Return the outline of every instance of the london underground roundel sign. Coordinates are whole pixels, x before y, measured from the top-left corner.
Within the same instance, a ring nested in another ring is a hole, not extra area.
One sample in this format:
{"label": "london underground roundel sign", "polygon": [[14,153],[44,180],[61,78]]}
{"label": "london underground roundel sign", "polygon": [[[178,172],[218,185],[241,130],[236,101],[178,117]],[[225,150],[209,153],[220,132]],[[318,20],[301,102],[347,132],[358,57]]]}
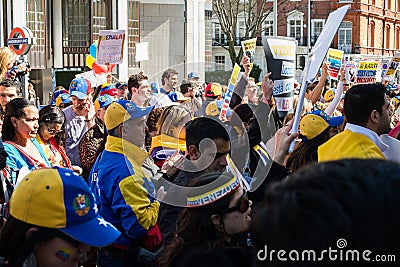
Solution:
{"label": "london underground roundel sign", "polygon": [[17,28],[13,28],[11,32],[7,41],[7,43],[10,49],[14,51],[17,55],[24,55],[28,53],[31,47],[35,42],[35,39],[30,29],[26,27],[15,27]]}

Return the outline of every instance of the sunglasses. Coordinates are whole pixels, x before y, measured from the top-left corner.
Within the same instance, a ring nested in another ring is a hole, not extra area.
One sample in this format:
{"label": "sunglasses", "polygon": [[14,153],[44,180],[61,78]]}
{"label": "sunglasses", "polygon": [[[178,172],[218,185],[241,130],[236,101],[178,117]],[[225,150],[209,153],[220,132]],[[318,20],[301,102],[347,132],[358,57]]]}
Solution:
{"label": "sunglasses", "polygon": [[63,132],[63,130],[62,129],[58,130],[57,131],[54,127],[53,129],[47,128],[47,132],[51,135],[53,135]]}
{"label": "sunglasses", "polygon": [[238,211],[241,213],[245,213],[248,209],[250,205],[248,196],[247,191],[243,189],[243,194],[239,200],[238,204],[236,206],[228,208],[225,212],[225,214],[231,213],[237,211]]}

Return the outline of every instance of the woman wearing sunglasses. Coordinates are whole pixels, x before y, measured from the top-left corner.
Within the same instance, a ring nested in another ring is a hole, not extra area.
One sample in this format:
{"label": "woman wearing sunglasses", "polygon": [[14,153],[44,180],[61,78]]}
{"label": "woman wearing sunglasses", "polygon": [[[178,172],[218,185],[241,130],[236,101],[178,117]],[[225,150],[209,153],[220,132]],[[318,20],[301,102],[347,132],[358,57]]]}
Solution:
{"label": "woman wearing sunglasses", "polygon": [[82,169],[78,166],[72,166],[70,161],[64,149],[63,145],[65,138],[64,132],[64,128],[65,116],[61,109],[55,106],[48,105],[42,108],[39,113],[39,128],[37,132],[36,139],[45,153],[46,157],[52,166],[66,167],[75,171],[80,174]]}
{"label": "woman wearing sunglasses", "polygon": [[192,185],[193,189],[188,198],[187,207],[181,214],[178,223],[175,238],[171,244],[166,247],[165,252],[160,262],[162,266],[252,266],[252,250],[246,243],[246,238],[245,234],[248,230],[251,220],[250,216],[252,201],[248,199],[247,193],[241,186],[239,179],[235,175],[224,173],[209,173],[194,179]]}

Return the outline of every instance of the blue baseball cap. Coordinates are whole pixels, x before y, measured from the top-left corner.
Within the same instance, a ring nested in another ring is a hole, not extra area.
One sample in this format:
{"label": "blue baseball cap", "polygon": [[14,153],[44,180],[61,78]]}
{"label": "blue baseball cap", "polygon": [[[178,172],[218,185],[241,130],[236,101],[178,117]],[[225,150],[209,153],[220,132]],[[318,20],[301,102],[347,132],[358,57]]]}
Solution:
{"label": "blue baseball cap", "polygon": [[95,100],[94,104],[94,108],[96,111],[101,108],[104,108],[108,106],[112,103],[116,101],[117,100],[113,97],[109,95],[105,94],[105,95],[100,96]]}
{"label": "blue baseball cap", "polygon": [[129,120],[145,116],[149,114],[153,110],[154,106],[142,107],[137,106],[135,103],[128,100],[119,100],[110,104],[106,111],[104,119],[107,130],[110,130]]}
{"label": "blue baseball cap", "polygon": [[123,82],[117,82],[115,86],[118,90],[119,89],[124,86],[127,86],[127,83]]}
{"label": "blue baseball cap", "polygon": [[51,100],[50,105],[56,105],[56,100],[61,94],[65,94],[69,95],[69,92],[65,89],[59,89],[61,90],[57,90],[53,92],[52,97],[52,102]]}
{"label": "blue baseball cap", "polygon": [[99,215],[96,201],[93,194],[85,181],[75,172],[66,168],[53,167],[35,170],[24,177],[14,191],[10,200],[10,214],[15,218],[19,220],[33,225],[50,228],[57,229],[82,243],[97,247],[107,246],[115,241],[121,234],[114,226]]}
{"label": "blue baseball cap", "polygon": [[200,78],[199,74],[195,72],[190,72],[188,75],[188,79],[193,79]]}
{"label": "blue baseball cap", "polygon": [[79,99],[83,99],[90,93],[91,89],[91,85],[89,81],[83,78],[79,77],[80,78],[76,78],[71,81],[69,89],[70,93],[71,96],[75,96],[79,98]]}
{"label": "blue baseball cap", "polygon": [[66,104],[71,102],[71,98],[69,94],[60,94],[56,99],[56,105],[57,107],[61,105],[59,104]]}

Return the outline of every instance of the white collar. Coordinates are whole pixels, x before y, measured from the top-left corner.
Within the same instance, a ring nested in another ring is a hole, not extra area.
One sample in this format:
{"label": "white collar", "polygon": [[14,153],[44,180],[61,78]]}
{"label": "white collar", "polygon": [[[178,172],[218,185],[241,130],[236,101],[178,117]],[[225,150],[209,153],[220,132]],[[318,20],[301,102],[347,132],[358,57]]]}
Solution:
{"label": "white collar", "polygon": [[349,123],[347,123],[345,129],[346,130],[350,130],[350,131],[365,135],[367,137],[375,143],[379,148],[382,152],[383,152],[389,149],[389,146],[381,140],[377,134],[373,131],[365,127]]}

